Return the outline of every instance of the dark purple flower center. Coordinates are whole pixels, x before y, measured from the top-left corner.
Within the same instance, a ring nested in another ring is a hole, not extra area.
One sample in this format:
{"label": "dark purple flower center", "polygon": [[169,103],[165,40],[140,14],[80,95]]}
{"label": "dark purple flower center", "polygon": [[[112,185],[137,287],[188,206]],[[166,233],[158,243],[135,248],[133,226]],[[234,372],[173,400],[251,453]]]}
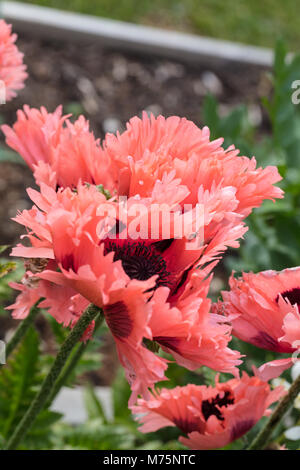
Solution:
{"label": "dark purple flower center", "polygon": [[202,405],[202,412],[206,422],[211,415],[215,415],[219,420],[223,421],[224,419],[222,415],[222,411],[219,409],[222,407],[226,407],[234,403],[234,399],[232,396],[230,391],[226,391],[222,397],[221,398],[219,393],[216,397],[215,397],[209,400],[203,400]]}
{"label": "dark purple flower center", "polygon": [[156,283],[157,286],[170,286],[170,272],[168,272],[166,262],[160,251],[156,248],[154,244],[149,245],[144,242],[126,242],[122,243],[109,240],[106,240],[104,254],[111,252],[114,252],[114,261],[121,260],[123,268],[126,273],[131,279],[135,279],[143,281],[147,280],[153,276],[158,275]]}
{"label": "dark purple flower center", "polygon": [[143,281],[147,280],[153,276],[158,275],[155,288],[162,286],[170,287],[170,297],[178,295],[180,290],[183,289],[193,265],[191,265],[181,272],[169,272],[167,263],[168,255],[168,250],[174,241],[174,239],[168,239],[150,243],[149,242],[117,239],[113,240],[108,238],[103,241],[104,245],[104,255],[114,251],[114,261],[121,260],[123,269],[130,278]]}
{"label": "dark purple flower center", "polygon": [[[282,292],[281,295],[284,299],[286,299],[293,305],[297,304],[300,309],[300,288],[293,288],[293,289]],[[276,302],[278,302],[279,296],[279,294],[276,298]]]}

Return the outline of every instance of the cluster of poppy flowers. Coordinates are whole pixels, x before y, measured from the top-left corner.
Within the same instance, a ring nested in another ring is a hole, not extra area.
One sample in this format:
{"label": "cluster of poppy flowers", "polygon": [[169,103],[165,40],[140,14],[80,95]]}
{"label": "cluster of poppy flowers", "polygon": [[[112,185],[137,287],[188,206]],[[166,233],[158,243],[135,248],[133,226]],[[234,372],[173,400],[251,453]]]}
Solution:
{"label": "cluster of poppy flowers", "polygon": [[[4,98],[4,101],[8,101],[16,96],[16,92],[24,87],[24,80],[27,78],[26,67],[23,63],[23,55],[19,50],[15,43],[17,38],[16,34],[12,34],[12,27],[5,22],[4,20],[0,19],[0,81],[1,99]],[[4,89],[4,96],[1,95]]]}
{"label": "cluster of poppy flowers", "polygon": [[[83,116],[73,123],[63,114],[61,106],[50,114],[45,108],[35,109],[25,106],[18,114],[14,127],[2,126],[8,145],[21,155],[33,172],[39,190],[27,189],[34,206],[19,213],[14,220],[26,227],[25,243],[18,244],[11,254],[25,259],[26,273],[21,283],[11,285],[21,292],[11,307],[14,318],[25,319],[32,306],[41,298],[45,299],[39,304],[61,324],[72,327],[91,302],[102,309],[107,324],[114,338],[119,357],[132,391],[129,406],[142,424],[141,431],[150,432],[165,426],[177,426],[185,436],[180,440],[193,450],[222,447],[245,433],[264,415],[269,413],[268,407],[285,393],[280,387],[271,391],[268,381],[293,364],[293,357],[264,364],[250,377],[244,373],[239,379],[240,352],[231,349],[229,345],[233,334],[242,340],[268,350],[293,354],[300,345],[300,267],[280,272],[269,271],[257,274],[244,274],[241,279],[230,278],[230,291],[222,293],[223,300],[213,305],[208,296],[213,270],[228,247],[236,248],[247,229],[245,218],[266,199],[283,198],[282,190],[274,185],[281,179],[276,167],[257,168],[256,159],[238,155],[239,151],[232,146],[225,150],[222,139],[211,141],[208,127],[201,129],[185,118],[144,116],[130,119],[125,132],[116,135],[108,134],[102,142],[95,138]],[[153,341],[180,365],[190,370],[206,366],[216,371],[234,374],[234,378],[222,384],[216,379],[215,387],[189,385],[172,389],[155,390],[155,384],[165,380],[169,361],[146,346]],[[176,217],[185,204],[189,204],[191,220],[195,215],[195,208],[199,203],[203,209],[202,225],[193,238],[201,235],[201,243],[191,251],[188,245],[194,241],[186,233],[179,239],[174,234]],[[139,225],[144,218],[150,226],[155,223],[155,238],[121,236],[128,222]],[[126,196],[129,207],[139,202],[146,208],[143,214],[127,213],[126,225],[119,210],[119,199]],[[98,209],[104,203],[114,209],[115,221],[102,214]],[[113,228],[116,235],[114,240],[107,238],[107,232],[99,233],[99,224]],[[171,222],[170,233],[166,239],[163,228],[164,214]],[[93,324],[85,334],[83,340],[92,336]],[[1,73],[1,26],[0,22],[0,77]]]}

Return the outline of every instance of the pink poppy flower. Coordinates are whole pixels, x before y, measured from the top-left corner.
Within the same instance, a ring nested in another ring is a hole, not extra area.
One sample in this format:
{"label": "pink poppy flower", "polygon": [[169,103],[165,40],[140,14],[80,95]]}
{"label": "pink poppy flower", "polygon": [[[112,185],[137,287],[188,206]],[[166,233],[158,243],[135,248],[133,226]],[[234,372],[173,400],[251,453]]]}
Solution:
{"label": "pink poppy flower", "polygon": [[206,127],[200,129],[192,122],[184,118],[173,116],[166,119],[162,115],[156,118],[143,113],[143,118],[133,117],[127,124],[127,130],[121,134],[114,135],[108,134],[103,143],[103,148],[110,158],[118,186],[117,190],[118,194],[149,196],[156,181],[162,178],[163,174],[175,171],[176,177],[189,188],[190,193],[185,202],[193,203],[197,202],[199,187],[204,191],[211,191],[213,187],[235,188],[237,204],[236,212],[244,217],[248,215],[254,207],[260,206],[264,199],[273,199],[282,197],[282,191],[272,185],[281,180],[280,176],[276,167],[256,168],[256,159],[238,156],[239,151],[232,146],[225,151],[221,146],[223,142],[222,138],[210,142],[210,130]]}
{"label": "pink poppy flower", "polygon": [[[22,283],[10,283],[10,287],[22,292],[17,298],[15,303],[6,308],[13,311],[13,317],[16,319],[24,319],[28,315],[29,311],[39,299],[44,298],[39,304],[39,308],[45,308],[57,321],[65,326],[69,326],[73,327],[89,304],[89,301],[83,297],[70,287],[60,286],[50,282],[37,279],[28,271]],[[89,326],[81,339],[85,341],[91,337],[94,327],[94,322]],[[30,283],[26,286],[26,279]]]}
{"label": "pink poppy flower", "polygon": [[17,93],[16,92],[24,87],[24,82],[27,77],[26,67],[23,63],[23,54],[20,52],[15,44],[17,38],[17,34],[12,34],[12,26],[7,24],[5,21],[0,19],[0,89],[2,84],[4,84],[5,90],[5,94],[4,98],[8,101],[15,97]]}
{"label": "pink poppy flower", "polygon": [[[115,258],[115,252],[99,240],[96,228],[102,217],[97,215],[98,206],[106,202],[106,198],[94,187],[79,186],[76,194],[69,189],[56,192],[51,188],[42,185],[42,194],[35,191],[29,191],[32,198],[43,210],[39,210],[35,207],[29,211],[25,211],[17,217],[18,221],[24,223],[29,229],[28,235],[33,247],[18,246],[13,252],[19,256],[34,258],[46,258],[50,263],[42,270],[29,277],[37,279],[37,286],[33,286],[36,296],[26,290],[16,300],[14,315],[18,315],[18,310],[22,308],[22,316],[24,316],[25,303],[29,297],[27,312],[38,296],[43,296],[45,290],[62,293],[62,301],[66,302],[66,308],[60,309],[59,295],[54,303],[47,291],[44,306],[50,308],[49,312],[59,321],[69,325],[74,319],[74,312],[69,305],[74,303],[73,295],[79,294],[86,300],[86,304],[91,302],[103,309],[106,321],[115,339],[121,363],[125,368],[133,393],[132,400],[135,400],[138,393],[146,395],[148,387],[152,387],[155,382],[165,379],[164,372],[167,366],[165,361],[146,349],[143,344],[143,339],[152,336],[148,326],[151,311],[148,300],[155,285],[155,272],[151,273],[142,280],[130,276],[130,266],[124,264],[119,257]],[[149,249],[150,262],[157,255]],[[138,249],[138,243],[133,243],[132,250]],[[118,254],[122,252],[121,247]]]}
{"label": "pink poppy flower", "polygon": [[212,275],[207,278],[207,269],[192,269],[189,274],[184,289],[178,297],[174,298],[166,287],[161,287],[156,290],[150,302],[152,307],[152,313],[149,324],[152,334],[152,340],[159,344],[164,351],[172,355],[178,364],[190,370],[195,370],[204,365],[220,372],[227,372],[237,375],[238,371],[237,366],[242,363],[240,352],[231,350],[228,345],[231,340],[231,326],[227,319],[220,315],[210,313],[211,302],[207,295]]}
{"label": "pink poppy flower", "polygon": [[[300,302],[300,267],[280,271],[267,271],[256,274],[244,272],[241,278],[235,279],[232,274],[229,283],[231,291],[223,291],[222,296],[224,301],[215,306],[215,310],[232,317],[233,334],[242,340],[261,348],[282,353],[292,353],[299,350],[300,344],[300,316],[299,312]],[[268,380],[281,374],[283,370],[291,366],[296,359],[290,358],[274,360],[260,367],[257,373],[262,377]]]}
{"label": "pink poppy flower", "polygon": [[[88,130],[88,125],[82,116],[74,125],[69,122],[68,116],[63,116],[60,107],[51,115],[43,108],[39,111],[25,106],[24,112],[19,111],[17,121],[12,129],[7,126],[3,126],[7,144],[19,152],[34,170],[36,179],[40,185],[44,183],[54,189],[58,187],[76,187],[79,181],[103,186],[112,195],[126,195],[130,197],[141,197],[163,205],[167,200],[175,203],[174,196],[177,190],[177,204],[182,210],[186,204],[190,204],[195,211],[197,207],[203,207],[202,247],[193,255],[201,257],[201,264],[217,260],[228,247],[239,247],[238,239],[248,230],[242,219],[251,212],[252,208],[260,205],[265,198],[282,197],[282,191],[272,185],[281,179],[276,168],[256,169],[255,160],[237,156],[238,151],[231,148],[226,151],[221,147],[222,138],[210,143],[208,128],[200,129],[189,121],[175,117],[166,119],[161,116],[156,119],[143,114],[143,119],[133,118],[128,125],[128,129],[121,135],[108,135],[103,144],[104,151]],[[173,257],[180,247],[177,241],[172,245]]]}
{"label": "pink poppy flower", "polygon": [[[21,283],[11,282],[9,286],[21,292],[18,296],[15,303],[7,307],[8,310],[13,310],[13,318],[20,320],[26,318],[34,304],[42,298],[45,298],[39,304],[39,308],[45,308],[57,321],[65,326],[69,326],[73,327],[89,304],[89,301],[83,297],[70,287],[57,285],[47,281],[42,280],[36,277],[39,273],[46,269],[56,269],[56,265],[52,260],[40,259],[28,259],[24,262],[27,270]],[[94,321],[82,337],[84,341],[90,338],[93,331]]]}
{"label": "pink poppy flower", "polygon": [[59,142],[65,120],[68,116],[62,116],[62,106],[58,107],[54,113],[48,113],[43,106],[40,111],[36,109],[30,109],[28,105],[24,105],[24,110],[17,111],[17,122],[14,124],[13,129],[6,125],[1,126],[6,138],[7,145],[20,154],[30,168],[34,170],[35,166],[40,162],[52,163],[52,152]]}
{"label": "pink poppy flower", "polygon": [[[13,251],[14,255],[26,258],[47,259],[49,264],[32,277],[70,289],[72,296],[76,293],[103,309],[106,321],[115,339],[121,363],[125,368],[134,393],[132,400],[140,393],[147,396],[147,390],[158,381],[165,379],[164,373],[168,362],[147,350],[143,343],[144,338],[156,341],[181,364],[194,369],[205,363],[218,370],[236,373],[236,367],[240,362],[240,354],[228,348],[231,328],[220,315],[209,315],[210,301],[206,298],[209,282],[204,280],[214,263],[204,270],[198,270],[202,264],[201,255],[206,245],[200,246],[198,250],[188,250],[186,244],[193,243],[185,238],[173,239],[173,232],[181,215],[175,210],[181,197],[185,197],[186,190],[177,183],[171,192],[167,192],[169,182],[165,188],[162,182],[160,188],[167,204],[170,223],[170,238],[162,238],[163,227],[160,219],[155,218],[157,207],[153,202],[161,199],[161,193],[155,188],[155,199],[129,198],[126,225],[123,221],[120,205],[114,200],[107,201],[104,195],[95,186],[79,185],[75,192],[68,188],[57,191],[42,183],[40,192],[28,190],[30,197],[36,204],[30,211],[25,210],[16,217],[16,221],[26,226],[31,246],[18,245]],[[141,225],[147,220],[157,236],[145,239],[128,234],[123,238],[124,227],[130,229],[132,224]],[[137,202],[147,210],[143,215],[130,214]],[[117,211],[114,219],[98,210],[103,206]],[[110,230],[117,228],[114,238],[104,237],[107,223]],[[204,263],[210,261],[205,250]],[[213,252],[219,251],[216,243]],[[208,213],[208,220],[214,219]]]}
{"label": "pink poppy flower", "polygon": [[179,438],[180,442],[194,450],[204,450],[220,448],[239,438],[249,431],[259,420],[262,416],[270,414],[269,406],[280,398],[286,393],[281,386],[271,391],[269,385],[256,377],[250,377],[244,372],[241,379],[233,379],[220,384],[217,377],[215,387],[189,385],[172,389],[163,389],[159,392],[155,391],[149,400],[139,399],[136,406],[131,407],[132,411],[136,416],[136,420],[142,424],[140,431],[144,433],[152,432],[167,426],[176,426],[185,435]]}
{"label": "pink poppy flower", "polygon": [[89,129],[89,124],[82,115],[73,125],[69,120],[68,115],[62,116],[62,106],[58,107],[53,113],[48,113],[44,107],[38,110],[25,105],[23,110],[17,112],[18,119],[12,128],[6,125],[1,126],[6,138],[6,144],[19,153],[33,171],[38,184],[44,183],[53,188],[60,187],[75,187],[81,181],[92,184],[103,179],[103,174],[105,174],[106,189],[113,190],[113,185],[110,179],[109,163],[93,133]]}
{"label": "pink poppy flower", "polygon": [[[238,156],[239,151],[232,146],[225,151],[221,146],[223,139],[210,141],[209,129],[205,127],[201,129],[186,119],[173,116],[166,119],[162,116],[149,118],[144,112],[142,119],[135,117],[130,120],[125,132],[116,136],[108,133],[101,147],[99,143],[89,131],[87,122],[81,117],[72,125],[59,107],[52,115],[43,108],[39,111],[28,107],[18,113],[18,119],[13,128],[2,126],[8,144],[22,156],[30,167],[35,170],[35,175],[38,183],[43,182],[54,187],[53,171],[57,173],[56,182],[59,186],[77,186],[79,181],[102,185],[113,194],[131,196],[151,197],[155,185],[165,177],[180,179],[182,184],[187,187],[189,191],[181,205],[188,203],[194,205],[204,199],[212,200],[216,194],[232,199],[231,211],[226,213],[228,218],[241,220],[251,213],[253,208],[261,205],[264,199],[282,198],[282,190],[274,186],[281,178],[276,167],[256,168],[256,159]],[[222,205],[222,198],[218,197],[218,203]]]}
{"label": "pink poppy flower", "polygon": [[[203,262],[218,258],[229,247],[239,247],[238,239],[248,230],[242,221],[243,216],[240,212],[240,202],[237,197],[238,190],[231,180],[224,184],[224,178],[216,173],[215,181],[210,176],[205,184],[205,167],[198,175],[202,175],[198,182],[193,180],[189,181],[187,174],[194,178],[195,169],[185,173],[183,169],[194,155],[198,145],[206,164],[212,159],[211,164],[215,166],[214,162],[221,148],[217,142],[209,143],[207,132],[199,129],[191,122],[175,118],[148,122],[146,116],[138,123],[149,124],[151,139],[145,133],[145,142],[141,152],[146,158],[150,151],[158,152],[153,162],[153,167],[147,166],[146,161],[137,160],[136,164],[141,165],[142,171],[148,171],[148,181],[145,185],[145,176],[139,180],[139,186],[135,185],[127,192],[121,188],[121,180],[125,184],[128,179],[135,181],[135,171],[131,164],[132,158],[123,157],[131,166],[126,169],[119,168],[110,149],[112,136],[108,136],[104,152],[89,130],[87,123],[82,116],[74,125],[70,123],[67,116],[62,116],[61,106],[52,115],[43,108],[39,111],[25,106],[23,111],[18,111],[18,119],[12,129],[7,126],[3,126],[7,144],[20,153],[32,169],[39,184],[44,183],[54,189],[61,187],[76,187],[79,181],[92,184],[102,184],[112,195],[128,193],[129,196],[146,196],[157,203],[166,204],[166,199],[173,201],[177,190],[177,204],[183,209],[185,202],[195,208],[197,204],[203,208],[204,225],[203,230],[203,242],[208,245],[203,251]],[[189,132],[195,141],[191,149],[185,147],[186,138],[178,155],[173,148],[173,141],[177,135],[174,130],[174,124],[179,136]],[[280,197],[281,191],[273,186],[266,174],[263,182],[269,181],[269,189],[274,197]],[[142,145],[141,137],[138,134],[138,146],[134,155],[132,141],[129,149],[137,159],[141,157],[138,150]],[[168,165],[164,166],[164,160],[159,153],[161,148],[169,149],[166,155]],[[258,172],[254,172],[255,176],[259,180]],[[246,169],[242,168],[243,174],[246,174]],[[153,147],[153,139],[157,145]],[[198,161],[202,161],[197,153]],[[214,152],[216,146],[220,149]],[[218,165],[221,169],[222,161]],[[122,138],[126,138],[126,132]],[[265,197],[269,197],[266,192]]]}

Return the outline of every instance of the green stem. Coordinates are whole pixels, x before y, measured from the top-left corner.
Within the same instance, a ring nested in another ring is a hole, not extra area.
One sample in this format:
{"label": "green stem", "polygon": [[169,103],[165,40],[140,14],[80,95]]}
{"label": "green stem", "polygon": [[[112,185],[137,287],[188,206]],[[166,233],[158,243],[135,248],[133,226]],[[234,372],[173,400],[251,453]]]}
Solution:
{"label": "green stem", "polygon": [[256,437],[249,446],[247,450],[260,450],[265,448],[269,442],[269,441],[274,430],[281,420],[285,414],[289,409],[300,392],[300,375],[293,383],[289,389],[288,393],[284,396],[275,409],[269,419]]}
{"label": "green stem", "polygon": [[[46,408],[50,406],[57,395],[61,389],[65,384],[69,378],[84,353],[87,349],[91,341],[88,341],[84,343],[83,342],[78,346],[76,350],[74,350],[68,361],[65,365],[61,373],[56,381],[45,406]],[[104,318],[102,311],[98,315],[95,321],[95,325],[94,332],[95,333],[103,322]]]}
{"label": "green stem", "polygon": [[39,312],[39,310],[36,304],[31,310],[29,314],[20,324],[16,330],[14,334],[6,346],[6,359],[8,358],[22,340],[29,328],[32,324],[37,316]]}
{"label": "green stem", "polygon": [[80,318],[62,345],[60,350],[50,370],[43,383],[39,392],[36,396],[31,405],[16,428],[13,434],[7,443],[5,448],[8,450],[16,449],[32,426],[37,417],[45,405],[50,394],[51,394],[56,381],[60,374],[74,346],[75,346],[82,336],[87,327],[99,312],[98,306],[90,305]]}

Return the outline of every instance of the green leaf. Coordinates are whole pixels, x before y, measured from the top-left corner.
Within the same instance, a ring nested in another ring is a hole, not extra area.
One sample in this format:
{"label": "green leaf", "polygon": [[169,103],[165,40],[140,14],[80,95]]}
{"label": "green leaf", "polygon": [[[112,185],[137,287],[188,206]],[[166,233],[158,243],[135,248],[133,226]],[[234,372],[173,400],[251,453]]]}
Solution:
{"label": "green leaf", "polygon": [[205,385],[210,386],[215,386],[215,381],[216,373],[214,370],[207,368],[209,367],[202,366],[201,369],[201,374],[203,375],[205,383]]}
{"label": "green leaf", "polygon": [[276,44],[274,58],[274,73],[276,77],[281,77],[284,73],[286,56],[287,52],[285,44],[283,40],[278,40]]}
{"label": "green leaf", "polygon": [[135,445],[136,437],[127,426],[115,424],[103,424],[101,417],[88,421],[79,426],[73,427],[67,425],[59,426],[56,430],[56,435],[59,440],[59,448],[67,449],[96,450],[128,450],[136,447]]}
{"label": "green leaf", "polygon": [[[4,313],[3,306],[6,302],[6,305],[10,300],[15,292],[9,285],[10,282],[18,282],[23,275],[24,271],[23,263],[16,261],[14,269],[8,269],[4,267],[4,271],[7,269],[4,276],[0,277],[0,315]],[[0,266],[5,264],[9,261],[3,258],[0,258]]]}
{"label": "green leaf", "polygon": [[15,271],[17,266],[15,262],[8,262],[4,263],[0,262],[0,278],[1,278],[14,271],[14,269]]}
{"label": "green leaf", "polygon": [[[2,439],[6,439],[22,418],[30,405],[35,395],[43,380],[43,377],[40,372],[40,361],[39,340],[37,332],[32,328],[30,328],[19,347],[9,361],[0,370],[0,418],[1,426],[0,433]],[[46,448],[50,446],[51,438],[51,432],[48,426],[59,419],[60,415],[44,409],[25,439],[21,447],[28,448]]]}
{"label": "green leaf", "polygon": [[93,419],[97,418],[101,419],[103,423],[107,424],[107,418],[102,406],[102,405],[96,394],[94,389],[91,384],[89,384],[85,387],[84,392],[84,398],[85,406],[89,419]]}
{"label": "green leaf", "polygon": [[5,162],[16,163],[20,164],[25,165],[25,163],[23,159],[15,152],[11,150],[4,148],[3,145],[0,144],[0,162]]}
{"label": "green leaf", "polygon": [[125,378],[123,370],[120,368],[118,371],[116,378],[112,386],[113,404],[114,414],[115,418],[124,419],[128,419],[131,414],[128,408],[128,401],[130,397],[131,392],[128,383]]}

